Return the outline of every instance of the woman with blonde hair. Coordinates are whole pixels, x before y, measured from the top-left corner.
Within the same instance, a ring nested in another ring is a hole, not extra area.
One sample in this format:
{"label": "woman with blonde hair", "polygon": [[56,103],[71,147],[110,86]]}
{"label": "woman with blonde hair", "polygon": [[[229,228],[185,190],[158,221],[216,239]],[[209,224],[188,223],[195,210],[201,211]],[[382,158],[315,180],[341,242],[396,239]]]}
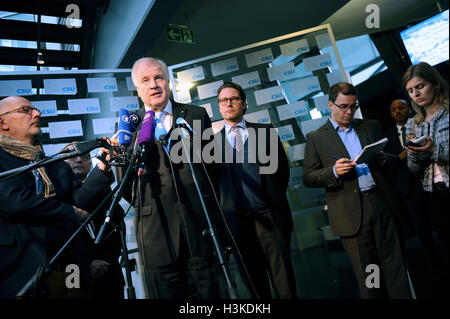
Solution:
{"label": "woman with blonde hair", "polygon": [[442,282],[445,283],[445,292],[448,296],[448,221],[449,207],[448,203],[449,185],[449,93],[448,84],[434,68],[424,61],[409,67],[403,77],[403,83],[411,99],[412,106],[416,113],[412,121],[408,121],[406,128],[406,134],[415,138],[426,136],[426,142],[421,146],[408,146],[408,169],[421,179],[426,196],[429,217],[439,240],[438,247],[440,258],[440,263],[444,277]]}

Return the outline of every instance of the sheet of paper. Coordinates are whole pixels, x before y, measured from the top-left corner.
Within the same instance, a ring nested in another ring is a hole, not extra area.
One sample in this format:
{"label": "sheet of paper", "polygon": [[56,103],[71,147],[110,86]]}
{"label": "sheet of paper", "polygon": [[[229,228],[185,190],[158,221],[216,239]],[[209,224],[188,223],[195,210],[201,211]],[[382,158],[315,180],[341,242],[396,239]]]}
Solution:
{"label": "sheet of paper", "polygon": [[178,72],[176,73],[178,81],[181,82],[185,82],[190,83],[205,79],[205,76],[204,71],[202,66],[198,66],[200,67],[196,67]]}
{"label": "sheet of paper", "polygon": [[122,108],[129,110],[138,110],[139,108],[138,96],[124,96],[122,97],[110,97],[110,110],[113,112],[117,112]]}
{"label": "sheet of paper", "polygon": [[98,119],[92,119],[92,123],[93,127],[94,135],[105,134],[113,135],[115,130],[115,125],[117,121],[117,118],[100,118]]}
{"label": "sheet of paper", "polygon": [[298,75],[296,72],[295,68],[294,63],[290,62],[288,63],[279,65],[271,67],[266,69],[269,79],[269,81],[283,81],[291,79],[298,77]]}
{"label": "sheet of paper", "polygon": [[284,44],[280,45],[280,49],[283,56],[284,57],[296,56],[300,54],[309,52],[310,50],[309,46],[308,45],[307,39],[303,39],[299,40]]}
{"label": "sheet of paper", "polygon": [[212,63],[211,64],[211,68],[212,74],[213,76],[217,76],[231,72],[237,71],[239,70],[239,66],[236,58],[234,57],[232,58]]}
{"label": "sheet of paper", "polygon": [[277,107],[277,111],[281,122],[282,121],[288,119],[306,115],[308,114],[308,108],[305,102],[306,101],[301,100],[299,101],[283,105]]}
{"label": "sheet of paper", "polygon": [[270,62],[273,60],[273,56],[271,48],[266,48],[268,49],[265,49],[250,53],[245,55],[245,58],[247,65],[248,68],[258,65]]}
{"label": "sheet of paper", "polygon": [[291,86],[292,92],[294,95],[299,96],[306,95],[306,94],[320,90],[320,85],[317,77],[316,76],[312,76],[304,79],[296,80],[291,82]]}
{"label": "sheet of paper", "polygon": [[81,120],[75,120],[73,121],[68,121],[50,122],[48,123],[50,140],[51,139],[60,138],[64,137],[68,137],[83,136],[83,132]]}
{"label": "sheet of paper", "polygon": [[288,125],[284,126],[276,128],[278,134],[280,138],[281,142],[283,142],[295,139],[295,137],[292,125]]}
{"label": "sheet of paper", "polygon": [[70,116],[71,115],[82,114],[99,113],[101,112],[100,108],[99,99],[97,98],[87,98],[85,99],[68,99],[67,102]]}
{"label": "sheet of paper", "polygon": [[300,144],[298,144],[290,146],[288,149],[288,155],[291,162],[293,162],[299,160],[303,160],[304,158],[304,153],[306,144],[304,143]]}
{"label": "sheet of paper", "polygon": [[176,101],[180,103],[184,103],[187,104],[192,102],[190,92],[189,90],[183,90],[181,91],[176,91],[177,98]]}
{"label": "sheet of paper", "polygon": [[59,95],[60,94],[69,95],[73,95],[77,94],[77,87],[76,80],[73,78],[65,78],[61,79],[43,79],[45,94]]}
{"label": "sheet of paper", "polygon": [[41,112],[41,117],[45,117],[56,116],[58,115],[57,109],[56,100],[47,100],[45,101],[32,101],[32,105],[39,109]]}
{"label": "sheet of paper", "polygon": [[260,111],[259,111],[247,114],[247,112],[244,116],[245,120],[249,122],[256,123],[271,123],[271,121],[268,110],[262,110]]}
{"label": "sheet of paper", "polygon": [[273,87],[272,87],[256,91],[254,93],[257,105],[260,105],[284,99],[284,97],[281,86],[275,86]]}
{"label": "sheet of paper", "polygon": [[90,93],[107,92],[113,92],[118,91],[116,78],[112,77],[106,77],[104,78],[86,78],[87,85],[89,94]]}
{"label": "sheet of paper", "polygon": [[304,67],[307,72],[310,72],[324,68],[331,67],[333,66],[331,58],[331,56],[328,52],[324,54],[318,55],[306,58],[303,61]]}
{"label": "sheet of paper", "polygon": [[0,81],[0,97],[5,96],[20,96],[33,95],[32,88],[32,84],[31,80],[6,80],[4,81]]}
{"label": "sheet of paper", "polygon": [[328,103],[329,95],[327,94],[317,97],[316,97],[313,99],[315,107],[316,107],[318,111],[327,110],[329,110]]}
{"label": "sheet of paper", "polygon": [[198,93],[198,95],[200,100],[215,96],[217,96],[217,89],[225,82],[222,80],[218,80],[220,81],[211,82],[197,87]]}
{"label": "sheet of paper", "polygon": [[247,88],[259,85],[261,83],[258,71],[253,71],[255,72],[251,72],[236,76],[232,77],[232,82],[239,84],[243,89],[247,89]]}

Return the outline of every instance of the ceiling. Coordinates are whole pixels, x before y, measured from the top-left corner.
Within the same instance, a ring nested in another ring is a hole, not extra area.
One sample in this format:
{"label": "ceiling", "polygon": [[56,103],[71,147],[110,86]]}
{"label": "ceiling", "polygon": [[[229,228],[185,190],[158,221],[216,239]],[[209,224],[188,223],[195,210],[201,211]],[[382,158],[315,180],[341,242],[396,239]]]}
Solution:
{"label": "ceiling", "polygon": [[[58,17],[58,24],[40,23],[29,21],[18,21],[10,19],[0,19],[0,39],[4,39],[49,42],[67,44],[73,44],[81,46],[79,51],[64,51],[41,49],[45,63],[42,66],[55,67],[62,67],[71,68],[75,67],[81,69],[90,67],[93,37],[95,31],[97,16],[106,8],[109,1],[105,0],[36,0],[32,1],[2,1],[0,5],[0,11],[3,11],[36,15],[35,22],[38,15]],[[38,48],[28,48],[6,47],[2,46],[0,49],[0,64],[7,65],[21,65],[36,66]],[[82,23],[81,28],[68,28],[66,25],[66,19],[70,14],[75,12],[67,5],[74,4],[78,6]]]}

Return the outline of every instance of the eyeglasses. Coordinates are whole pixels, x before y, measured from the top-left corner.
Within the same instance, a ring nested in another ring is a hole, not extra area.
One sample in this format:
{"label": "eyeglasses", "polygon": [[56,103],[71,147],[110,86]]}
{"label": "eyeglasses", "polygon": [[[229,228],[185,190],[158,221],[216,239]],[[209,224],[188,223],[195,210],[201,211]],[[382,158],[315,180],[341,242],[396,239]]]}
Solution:
{"label": "eyeglasses", "polygon": [[20,108],[6,112],[0,115],[1,116],[12,113],[16,113],[31,114],[34,110],[40,113],[42,112],[38,109],[30,105],[24,105],[26,106],[21,106]]}
{"label": "eyeglasses", "polygon": [[218,103],[223,106],[224,106],[228,104],[228,100],[229,101],[233,104],[237,104],[240,100],[241,102],[241,97],[237,96],[232,96],[234,97],[226,98],[227,97],[221,98],[218,101]]}
{"label": "eyeglasses", "polygon": [[350,108],[352,112],[353,111],[354,111],[358,109],[359,107],[359,103],[351,104],[353,105],[341,104],[339,105],[334,103],[333,101],[332,103],[341,110],[345,112]]}

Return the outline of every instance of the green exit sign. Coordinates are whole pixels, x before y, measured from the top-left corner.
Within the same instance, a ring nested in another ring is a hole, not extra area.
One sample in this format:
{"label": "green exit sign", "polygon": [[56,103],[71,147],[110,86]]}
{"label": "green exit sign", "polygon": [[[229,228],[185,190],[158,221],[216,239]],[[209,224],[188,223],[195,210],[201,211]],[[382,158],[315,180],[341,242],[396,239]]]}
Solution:
{"label": "green exit sign", "polygon": [[167,37],[167,39],[170,41],[186,43],[194,44],[195,43],[193,35],[193,32],[187,28],[166,27]]}

